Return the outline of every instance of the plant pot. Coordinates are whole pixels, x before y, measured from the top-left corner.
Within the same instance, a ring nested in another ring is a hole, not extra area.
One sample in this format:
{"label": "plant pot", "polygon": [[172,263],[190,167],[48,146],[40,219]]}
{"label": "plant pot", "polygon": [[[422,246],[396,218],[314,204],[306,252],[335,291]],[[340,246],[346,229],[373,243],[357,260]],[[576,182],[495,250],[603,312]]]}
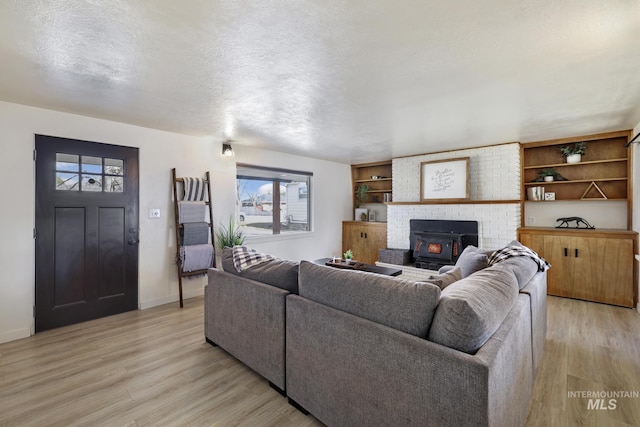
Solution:
{"label": "plant pot", "polygon": [[579,163],[581,160],[581,154],[572,154],[566,157],[567,164],[568,163]]}
{"label": "plant pot", "polygon": [[545,182],[550,182],[554,181],[554,177],[552,176],[545,176],[544,179]]}

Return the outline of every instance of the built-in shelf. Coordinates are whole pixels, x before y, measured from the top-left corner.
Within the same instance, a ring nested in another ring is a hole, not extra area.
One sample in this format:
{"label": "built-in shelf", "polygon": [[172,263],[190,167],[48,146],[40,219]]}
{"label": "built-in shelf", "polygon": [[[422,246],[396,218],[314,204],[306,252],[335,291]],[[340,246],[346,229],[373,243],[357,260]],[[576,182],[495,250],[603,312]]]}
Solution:
{"label": "built-in shelf", "polygon": [[524,168],[525,170],[532,169],[538,169],[556,167],[569,167],[600,164],[619,162],[625,162],[629,159],[625,158],[617,158],[615,159],[598,160],[590,161],[584,161],[576,163],[565,163],[567,162],[542,165],[526,166]]}
{"label": "built-in shelf", "polygon": [[389,202],[385,204],[389,205],[431,205],[454,204],[514,204],[522,202],[520,199],[513,199],[511,200],[464,200],[440,201],[436,202],[424,201],[413,201],[393,202]]}
{"label": "built-in shelf", "polygon": [[578,180],[556,181],[547,181],[529,182],[523,184],[526,186],[540,186],[564,184],[584,183],[597,182],[620,181],[625,181],[629,178],[623,177],[618,178],[606,178],[586,179]]}
{"label": "built-in shelf", "polygon": [[[386,161],[354,165],[351,166],[353,195],[353,201],[354,209],[359,203],[366,204],[374,204],[372,203],[382,204],[385,199],[391,200],[392,188],[392,160]],[[358,188],[364,185],[368,186],[365,201],[357,201]],[[372,176],[382,177],[372,180]],[[389,196],[387,197],[383,196],[386,192]]]}
{"label": "built-in shelf", "polygon": [[353,181],[356,183],[362,183],[375,182],[388,181],[392,181],[392,178],[379,178],[377,179],[357,179]]}

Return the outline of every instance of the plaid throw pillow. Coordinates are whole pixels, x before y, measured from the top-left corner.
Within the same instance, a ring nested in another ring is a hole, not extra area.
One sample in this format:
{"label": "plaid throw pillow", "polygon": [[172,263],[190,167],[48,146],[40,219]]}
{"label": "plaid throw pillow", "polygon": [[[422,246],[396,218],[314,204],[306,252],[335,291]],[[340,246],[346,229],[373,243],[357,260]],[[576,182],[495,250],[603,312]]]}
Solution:
{"label": "plaid throw pillow", "polygon": [[242,246],[234,246],[233,249],[233,261],[235,269],[240,272],[256,265],[269,261],[276,259],[268,254],[261,253],[253,249]]}
{"label": "plaid throw pillow", "polygon": [[494,251],[489,257],[488,261],[489,265],[493,265],[510,258],[518,256],[523,256],[532,259],[538,266],[538,271],[543,272],[547,270],[551,267],[549,263],[528,247],[512,242],[511,244],[501,249]]}

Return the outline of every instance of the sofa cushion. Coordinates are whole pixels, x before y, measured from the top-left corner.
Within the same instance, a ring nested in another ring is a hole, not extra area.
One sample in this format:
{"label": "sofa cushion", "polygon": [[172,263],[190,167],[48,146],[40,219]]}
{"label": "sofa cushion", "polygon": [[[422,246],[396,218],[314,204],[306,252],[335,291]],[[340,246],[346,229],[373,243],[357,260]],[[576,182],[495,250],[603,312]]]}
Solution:
{"label": "sofa cushion", "polygon": [[532,259],[525,257],[513,257],[496,264],[494,266],[506,269],[510,269],[514,274],[517,280],[519,290],[522,290],[536,273],[538,272],[538,268],[536,264]]}
{"label": "sofa cushion", "polygon": [[300,265],[299,287],[300,296],[328,306],[390,327],[422,338],[426,336],[440,297],[440,288],[433,283],[408,281],[393,277],[359,271],[343,270],[303,261]]}
{"label": "sofa cushion", "polygon": [[453,283],[457,281],[462,279],[462,275],[460,267],[453,267],[445,272],[429,277],[429,281],[433,282],[439,286],[442,291],[444,289]]}
{"label": "sofa cushion", "polygon": [[482,250],[472,245],[468,245],[460,255],[455,265],[461,269],[462,279],[478,271],[488,267],[488,256],[487,251]]}
{"label": "sofa cushion", "polygon": [[514,305],[518,294],[518,288],[516,278],[512,270],[496,266],[487,268],[452,284],[443,290],[428,336],[430,341],[471,354],[475,353],[493,334],[498,328]]}
{"label": "sofa cushion", "polygon": [[298,263],[279,259],[275,259],[252,266],[240,272],[237,271],[234,265],[232,248],[225,247],[222,252],[222,266],[224,271],[236,275],[284,289],[294,294],[298,294],[298,273],[299,267]]}

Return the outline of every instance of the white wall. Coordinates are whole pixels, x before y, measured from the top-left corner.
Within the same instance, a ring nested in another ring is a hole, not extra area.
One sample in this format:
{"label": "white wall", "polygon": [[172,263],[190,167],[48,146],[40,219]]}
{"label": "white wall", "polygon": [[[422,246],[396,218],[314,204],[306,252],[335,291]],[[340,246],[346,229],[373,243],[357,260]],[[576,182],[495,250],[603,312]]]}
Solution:
{"label": "white wall", "polygon": [[479,225],[479,247],[496,250],[516,238],[516,231],[520,224],[520,149],[518,143],[507,144],[393,159],[393,197],[395,202],[411,202],[420,200],[420,162],[466,157],[470,157],[470,173],[469,180],[471,200],[517,200],[513,203],[479,204],[390,205],[387,212],[388,220],[387,245],[392,248],[409,248],[409,219],[418,219],[478,220]]}
{"label": "white wall", "polygon": [[[221,157],[221,143],[210,138],[199,138],[4,102],[0,102],[0,128],[3,132],[3,154],[0,158],[0,198],[3,202],[1,233],[4,242],[0,246],[0,343],[29,336],[33,327],[32,309],[34,302],[34,242],[32,236],[34,224],[35,177],[32,156],[35,133],[121,145],[138,147],[140,160],[140,194],[139,303],[142,309],[178,299],[170,169],[175,166],[179,176],[202,176],[207,169],[211,172],[215,223],[227,219],[235,209],[235,161],[268,166],[307,170],[314,173],[314,233],[298,239],[263,242],[255,245],[279,257],[294,259],[318,257],[341,251],[341,220],[350,218],[351,196],[346,183],[350,182],[350,167],[346,165],[236,146],[236,158]],[[186,297],[202,294],[205,276],[183,281]],[[148,219],[149,208],[161,208],[161,219]]]}

